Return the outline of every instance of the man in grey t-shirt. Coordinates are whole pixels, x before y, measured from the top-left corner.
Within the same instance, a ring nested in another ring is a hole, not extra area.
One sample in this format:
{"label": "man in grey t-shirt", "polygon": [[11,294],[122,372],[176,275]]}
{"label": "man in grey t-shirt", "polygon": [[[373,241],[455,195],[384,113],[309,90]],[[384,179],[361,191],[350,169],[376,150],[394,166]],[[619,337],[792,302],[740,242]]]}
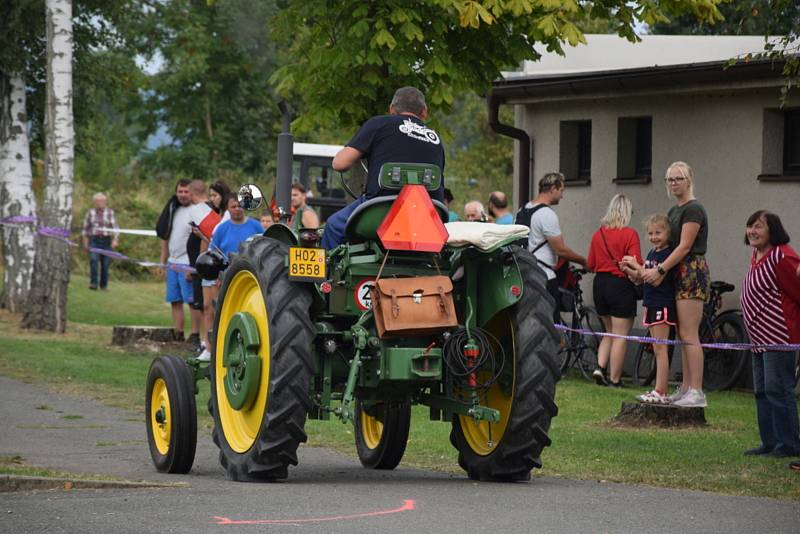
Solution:
{"label": "man in grey t-shirt", "polygon": [[565,179],[561,173],[548,173],[538,182],[538,194],[533,200],[526,204],[525,208],[530,209],[540,206],[531,216],[528,250],[533,252],[547,276],[547,288],[556,301],[556,310],[554,316],[556,323],[560,320],[558,305],[560,299],[555,270],[559,257],[567,261],[577,263],[586,269],[587,261],[585,257],[575,252],[564,243],[558,217],[552,207],[558,204],[563,197],[565,189]]}

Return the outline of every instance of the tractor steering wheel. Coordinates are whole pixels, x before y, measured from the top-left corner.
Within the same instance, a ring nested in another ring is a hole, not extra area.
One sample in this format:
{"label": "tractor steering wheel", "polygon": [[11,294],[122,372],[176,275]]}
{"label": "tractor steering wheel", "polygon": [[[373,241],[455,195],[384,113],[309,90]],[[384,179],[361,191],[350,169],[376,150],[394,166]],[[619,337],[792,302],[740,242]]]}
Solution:
{"label": "tractor steering wheel", "polygon": [[[343,188],[353,199],[357,199],[358,197],[352,190],[346,180],[343,172],[339,171],[340,180]],[[368,169],[363,159],[358,161],[367,175],[368,173]]]}

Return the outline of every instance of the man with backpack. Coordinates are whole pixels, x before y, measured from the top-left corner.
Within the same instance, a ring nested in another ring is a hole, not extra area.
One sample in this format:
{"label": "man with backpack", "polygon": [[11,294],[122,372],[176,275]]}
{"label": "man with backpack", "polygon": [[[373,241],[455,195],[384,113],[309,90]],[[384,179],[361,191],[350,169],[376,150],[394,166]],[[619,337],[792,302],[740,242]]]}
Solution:
{"label": "man with backpack", "polygon": [[556,304],[554,315],[554,322],[560,322],[560,315],[558,303],[560,302],[559,285],[556,272],[559,268],[559,257],[563,260],[566,267],[570,261],[576,263],[586,269],[587,261],[585,257],[575,252],[565,244],[561,231],[558,217],[552,207],[558,204],[563,197],[565,189],[565,179],[562,173],[552,172],[544,175],[538,184],[538,195],[517,212],[515,223],[529,226],[531,230],[528,239],[527,247],[536,257],[539,264],[544,271],[548,279],[547,286],[548,290],[555,300]]}

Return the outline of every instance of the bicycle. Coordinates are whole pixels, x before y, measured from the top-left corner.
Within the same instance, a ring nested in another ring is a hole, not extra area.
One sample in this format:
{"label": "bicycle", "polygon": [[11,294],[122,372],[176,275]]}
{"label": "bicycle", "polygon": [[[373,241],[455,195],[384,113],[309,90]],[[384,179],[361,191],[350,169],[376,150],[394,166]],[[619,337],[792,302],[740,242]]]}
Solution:
{"label": "bicycle", "polygon": [[[701,344],[722,343],[747,343],[748,339],[743,319],[740,310],[728,310],[718,313],[722,305],[722,294],[735,290],[735,286],[723,281],[713,281],[711,285],[710,298],[704,303],[703,314],[700,327],[700,340]],[[712,391],[729,389],[738,381],[751,351],[745,350],[732,350],[713,348],[704,348],[704,375],[703,388]],[[656,372],[652,344],[642,343],[637,350],[634,365],[634,383],[644,386],[651,384]],[[674,345],[669,345],[669,361],[671,366],[674,349]],[[674,329],[671,329],[669,338],[674,339]]]}
{"label": "bicycle", "polygon": [[[601,336],[595,334],[591,335],[585,335],[579,332],[567,331],[562,331],[562,343],[558,354],[561,362],[560,368],[563,377],[570,367],[576,367],[586,380],[593,381],[592,374],[598,367],[597,354]],[[585,305],[583,301],[583,292],[580,286],[580,280],[587,271],[570,267],[570,270],[576,281],[574,289],[559,288],[561,300],[558,304],[561,310],[571,314],[570,328],[588,330],[594,333],[603,332],[604,328],[599,316],[593,307]]]}

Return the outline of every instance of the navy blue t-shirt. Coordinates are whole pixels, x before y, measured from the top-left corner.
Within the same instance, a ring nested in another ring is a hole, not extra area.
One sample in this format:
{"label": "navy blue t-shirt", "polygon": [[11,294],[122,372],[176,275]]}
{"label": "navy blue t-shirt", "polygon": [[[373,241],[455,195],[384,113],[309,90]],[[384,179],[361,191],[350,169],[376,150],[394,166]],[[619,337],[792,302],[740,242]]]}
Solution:
{"label": "navy blue t-shirt", "polygon": [[[669,270],[666,274],[661,284],[656,287],[646,283],[643,286],[643,306],[649,308],[662,308],[675,305],[675,279],[673,271]],[[661,263],[667,259],[673,250],[671,246],[659,251],[652,249],[648,254],[644,264],[644,268],[657,268]]]}
{"label": "navy blue t-shirt", "polygon": [[[409,115],[386,115],[373,117],[364,123],[347,145],[360,151],[368,161],[368,172],[366,198],[394,195],[399,192],[380,188],[378,178],[381,166],[386,163],[421,163],[434,164],[444,171],[445,156],[441,139],[435,131],[429,128],[417,117]],[[442,185],[438,190],[430,192],[431,198],[443,201],[444,179]]]}

